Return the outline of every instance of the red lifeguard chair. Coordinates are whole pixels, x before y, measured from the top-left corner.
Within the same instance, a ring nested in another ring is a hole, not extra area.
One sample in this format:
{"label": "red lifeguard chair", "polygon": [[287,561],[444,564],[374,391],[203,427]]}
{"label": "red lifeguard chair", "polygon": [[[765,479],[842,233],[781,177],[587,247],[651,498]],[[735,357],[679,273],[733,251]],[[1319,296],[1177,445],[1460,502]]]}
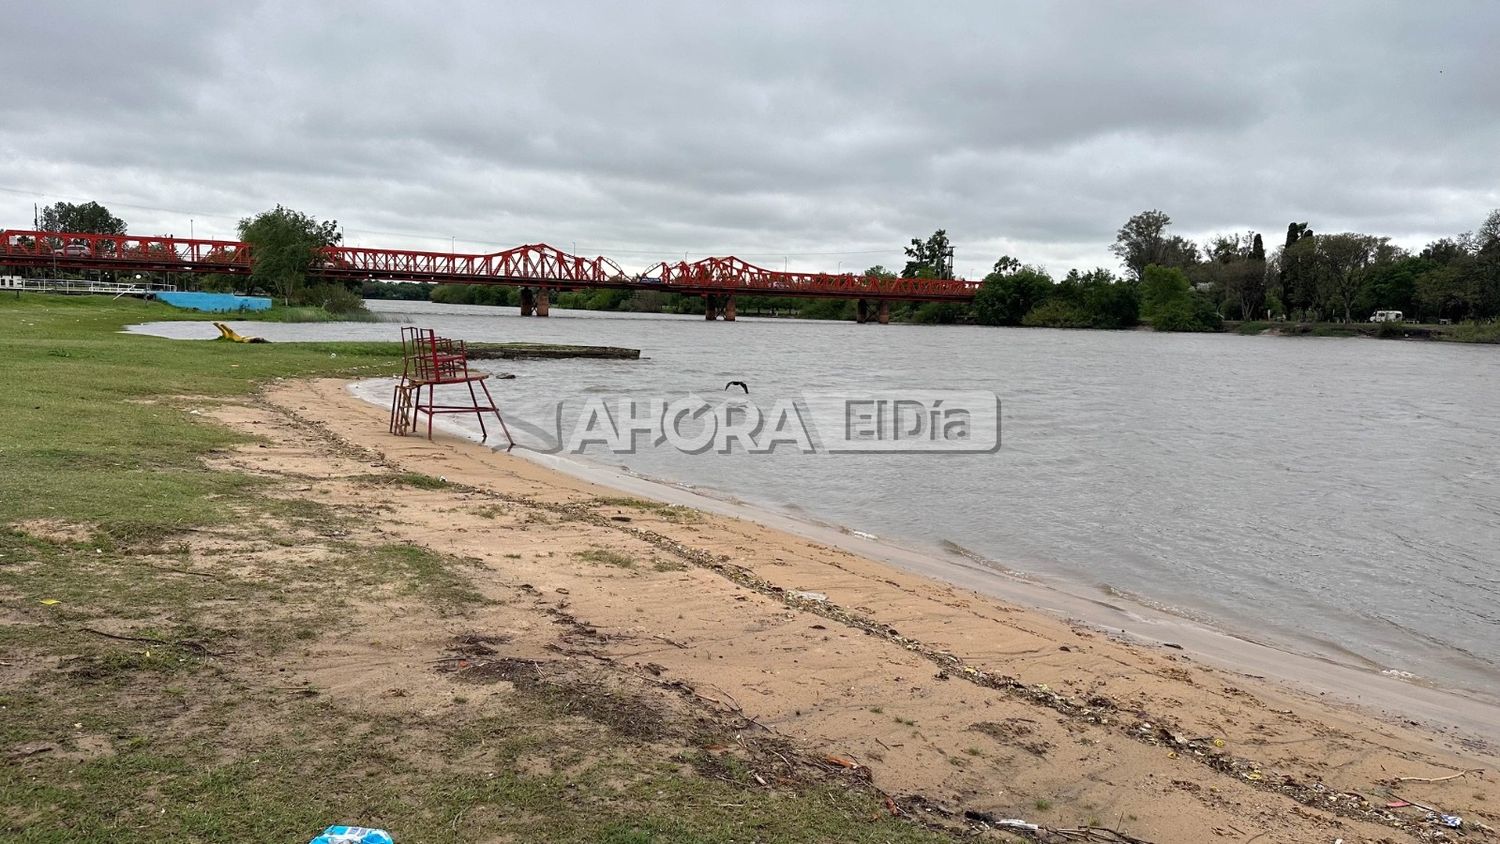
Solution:
{"label": "red lifeguard chair", "polygon": [[[434,330],[412,327],[402,327],[404,370],[394,389],[389,430],[394,434],[404,435],[417,426],[420,414],[427,414],[427,438],[432,439],[433,416],[440,414],[474,414],[478,420],[484,440],[488,434],[484,419],[485,413],[493,413],[499,422],[511,448],[515,443],[485,383],[489,373],[471,373],[468,368],[465,342],[436,336]],[[469,404],[436,404],[436,387],[465,385],[471,400]],[[479,402],[476,384],[485,397],[485,403]]]}

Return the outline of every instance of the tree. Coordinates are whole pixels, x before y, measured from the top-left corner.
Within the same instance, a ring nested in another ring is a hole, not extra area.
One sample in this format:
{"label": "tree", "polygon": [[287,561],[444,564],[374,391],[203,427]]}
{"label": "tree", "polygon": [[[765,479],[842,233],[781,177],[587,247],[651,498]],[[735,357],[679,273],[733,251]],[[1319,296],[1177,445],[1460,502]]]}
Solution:
{"label": "tree", "polygon": [[1466,306],[1460,268],[1456,265],[1446,265],[1417,277],[1415,298],[1425,313],[1440,318],[1450,318],[1461,313]]}
{"label": "tree", "polygon": [[995,325],[1020,325],[1027,313],[1044,302],[1051,293],[1054,286],[1053,280],[1040,268],[1022,267],[1012,272],[995,272],[988,275],[975,295],[974,305],[977,321],[982,324]]}
{"label": "tree", "polygon": [[1202,331],[1217,330],[1222,327],[1222,319],[1207,297],[1195,294],[1186,276],[1180,269],[1154,266],[1147,267],[1140,287],[1142,315],[1150,321],[1154,329],[1160,331]]}
{"label": "tree", "polygon": [[1318,273],[1314,235],[1306,222],[1289,224],[1285,242],[1278,256],[1280,297],[1288,313],[1310,311],[1316,300],[1316,285]]}
{"label": "tree", "polygon": [[1134,286],[1117,281],[1109,271],[1100,269],[1084,276],[1085,289],[1084,306],[1090,316],[1090,327],[1105,329],[1118,329],[1136,326],[1139,321],[1139,299]]}
{"label": "tree", "polygon": [[1355,311],[1362,314],[1379,310],[1400,310],[1407,315],[1416,316],[1420,309],[1416,297],[1418,280],[1424,275],[1440,268],[1437,262],[1417,256],[1409,256],[1390,262],[1379,262],[1366,273],[1355,303]]}
{"label": "tree", "polygon": [[1441,238],[1427,245],[1419,254],[1421,258],[1445,266],[1468,256],[1470,252],[1462,237],[1458,238]]}
{"label": "tree", "polygon": [[1155,320],[1159,314],[1176,302],[1187,299],[1191,293],[1191,287],[1187,278],[1180,270],[1153,265],[1147,267],[1143,275],[1140,293],[1142,314],[1149,320]]}
{"label": "tree", "polygon": [[1266,277],[1266,264],[1264,260],[1245,259],[1223,266],[1224,291],[1226,298],[1237,307],[1241,319],[1254,319],[1262,315],[1267,292]]}
{"label": "tree", "polygon": [[952,260],[954,251],[945,230],[939,229],[925,241],[913,237],[910,245],[904,249],[909,259],[900,275],[906,278],[953,278]]}
{"label": "tree", "polygon": [[992,273],[1001,274],[1008,274],[1013,273],[1021,269],[1023,265],[1019,259],[1006,255],[997,259],[993,267]]}
{"label": "tree", "polygon": [[127,227],[124,221],[112,215],[108,209],[96,202],[76,204],[59,202],[42,210],[38,222],[39,229],[45,231],[122,235],[126,233]]}
{"label": "tree", "polygon": [[1494,209],[1487,217],[1485,221],[1475,233],[1476,248],[1481,252],[1492,248],[1500,248],[1500,209]]}
{"label": "tree", "polygon": [[1203,273],[1222,294],[1225,301],[1236,309],[1242,319],[1252,319],[1262,310],[1266,297],[1266,259],[1263,241],[1260,235],[1252,231],[1242,235],[1237,233],[1212,236],[1207,242],[1205,250],[1209,263],[1202,268]]}
{"label": "tree", "polygon": [[1316,237],[1317,255],[1319,260],[1324,298],[1342,310],[1344,323],[1350,322],[1353,303],[1358,294],[1367,269],[1375,262],[1380,251],[1388,245],[1388,239],[1353,233],[1330,234]]}
{"label": "tree", "polygon": [[1434,241],[1421,251],[1420,258],[1436,263],[1439,267],[1424,273],[1416,279],[1416,300],[1425,313],[1449,318],[1486,319],[1500,316],[1500,209],[1491,212],[1476,231]]}
{"label": "tree", "polygon": [[1130,218],[1118,232],[1115,244],[1110,249],[1122,262],[1131,278],[1136,281],[1142,281],[1146,267],[1153,265],[1168,267],[1186,267],[1198,262],[1198,247],[1189,240],[1166,233],[1172,221],[1167,214],[1158,210],[1142,211]]}
{"label": "tree", "polygon": [[1108,270],[1100,268],[1083,274],[1075,268],[1054,288],[1046,301],[1026,314],[1022,321],[1024,325],[1076,328],[1117,329],[1133,326],[1139,322],[1139,304],[1137,285],[1121,282]]}
{"label": "tree", "polygon": [[287,304],[305,288],[307,273],[316,259],[317,249],[338,244],[341,239],[336,221],[319,222],[308,215],[277,205],[275,209],[241,221],[238,228],[241,239],[250,244],[253,261],[252,284],[276,292]]}

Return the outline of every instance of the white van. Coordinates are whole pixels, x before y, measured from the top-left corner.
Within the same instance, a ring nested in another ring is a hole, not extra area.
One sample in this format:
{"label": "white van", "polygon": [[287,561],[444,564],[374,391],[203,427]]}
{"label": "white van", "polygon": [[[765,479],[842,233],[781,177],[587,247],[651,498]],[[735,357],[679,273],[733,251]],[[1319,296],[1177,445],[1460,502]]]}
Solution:
{"label": "white van", "polygon": [[0,276],[0,289],[21,289],[23,286],[23,278],[20,276]]}
{"label": "white van", "polygon": [[1391,322],[1402,322],[1404,318],[1403,312],[1398,310],[1378,310],[1367,320],[1372,323]]}

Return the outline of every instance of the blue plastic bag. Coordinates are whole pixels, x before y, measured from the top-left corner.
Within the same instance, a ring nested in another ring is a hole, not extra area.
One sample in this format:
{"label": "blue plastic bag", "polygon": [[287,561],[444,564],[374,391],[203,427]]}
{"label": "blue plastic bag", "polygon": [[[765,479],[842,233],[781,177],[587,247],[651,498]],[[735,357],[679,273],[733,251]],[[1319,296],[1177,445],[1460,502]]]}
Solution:
{"label": "blue plastic bag", "polygon": [[383,830],[361,827],[339,826],[330,826],[309,844],[393,844],[393,838]]}

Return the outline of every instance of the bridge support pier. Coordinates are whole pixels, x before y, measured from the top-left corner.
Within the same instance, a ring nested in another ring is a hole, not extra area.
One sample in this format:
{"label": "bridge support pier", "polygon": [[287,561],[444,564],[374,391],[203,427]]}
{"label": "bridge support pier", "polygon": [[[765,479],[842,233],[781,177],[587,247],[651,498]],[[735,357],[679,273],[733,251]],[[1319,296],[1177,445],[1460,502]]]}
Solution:
{"label": "bridge support pier", "polygon": [[862,298],[857,300],[856,307],[855,320],[857,324],[865,324],[869,318],[869,303]]}
{"label": "bridge support pier", "polygon": [[736,321],[736,307],[735,296],[731,294],[726,297],[723,310],[723,319],[726,321]]}
{"label": "bridge support pier", "polygon": [[705,319],[709,321],[717,320],[718,316],[718,307],[713,294],[704,294],[704,305]]}
{"label": "bridge support pier", "polygon": [[524,317],[528,317],[533,315],[535,308],[535,298],[534,291],[528,287],[520,287],[520,315]]}
{"label": "bridge support pier", "polygon": [[886,300],[882,300],[878,306],[878,323],[882,325],[887,325],[890,321],[890,303]]}
{"label": "bridge support pier", "polygon": [[541,317],[549,317],[550,303],[549,290],[545,288],[539,288],[537,292],[536,303],[536,316]]}

